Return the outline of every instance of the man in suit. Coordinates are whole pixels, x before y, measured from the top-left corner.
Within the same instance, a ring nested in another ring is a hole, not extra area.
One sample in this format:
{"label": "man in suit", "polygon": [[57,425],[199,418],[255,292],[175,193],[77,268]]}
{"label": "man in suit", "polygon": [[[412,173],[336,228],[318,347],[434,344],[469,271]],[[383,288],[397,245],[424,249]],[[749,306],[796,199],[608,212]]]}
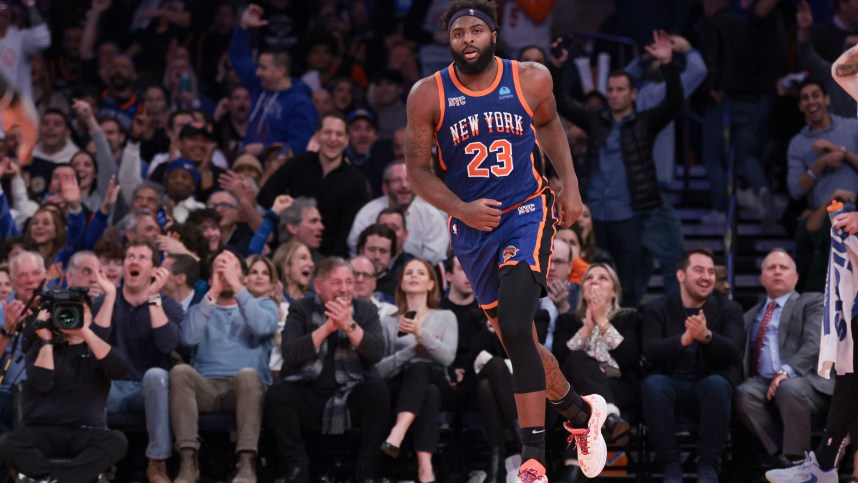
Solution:
{"label": "man in suit", "polygon": [[735,406],[739,417],[745,425],[760,441],[769,455],[771,466],[787,467],[811,449],[811,417],[825,408],[826,396],[833,394],[834,380],[821,378],[815,370],[819,353],[820,326],[823,308],[823,298],[821,293],[798,294],[795,289],[798,278],[795,262],[783,249],[775,249],[764,259],[760,281],[766,291],[766,301],[756,305],[744,315],[746,340],[743,365],[747,379],[736,388]]}
{"label": "man in suit", "polygon": [[681,482],[680,452],[675,438],[677,413],[699,420],[699,449],[698,482],[718,482],[717,468],[729,425],[733,388],[740,383],[740,365],[744,345],[742,311],[739,305],[714,292],[715,278],[714,259],[710,250],[694,249],[685,252],[679,260],[676,274],[680,287],[680,294],[665,296],[646,305],[643,310],[642,333],[642,347],[644,355],[652,367],[642,386],[643,415],[648,428],[649,441],[655,453],[657,463],[664,466],[664,482]]}

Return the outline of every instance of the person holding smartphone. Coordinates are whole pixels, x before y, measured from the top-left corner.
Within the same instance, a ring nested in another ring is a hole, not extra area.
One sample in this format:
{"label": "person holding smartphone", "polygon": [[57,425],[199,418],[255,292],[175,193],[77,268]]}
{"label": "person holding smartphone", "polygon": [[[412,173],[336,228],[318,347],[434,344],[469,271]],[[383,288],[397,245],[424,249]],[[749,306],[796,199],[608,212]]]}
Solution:
{"label": "person holding smartphone", "polygon": [[386,343],[386,355],[377,365],[378,372],[387,381],[394,399],[395,423],[380,449],[384,453],[393,458],[398,456],[400,446],[408,429],[414,425],[414,442],[418,463],[418,481],[423,482],[435,481],[435,477],[432,465],[432,455],[437,446],[439,435],[438,417],[444,396],[450,392],[450,382],[447,376],[447,368],[454,360],[458,343],[458,331],[456,317],[452,311],[437,309],[441,296],[440,287],[433,267],[423,259],[412,259],[404,267],[395,291],[395,300],[399,311],[382,319]]}

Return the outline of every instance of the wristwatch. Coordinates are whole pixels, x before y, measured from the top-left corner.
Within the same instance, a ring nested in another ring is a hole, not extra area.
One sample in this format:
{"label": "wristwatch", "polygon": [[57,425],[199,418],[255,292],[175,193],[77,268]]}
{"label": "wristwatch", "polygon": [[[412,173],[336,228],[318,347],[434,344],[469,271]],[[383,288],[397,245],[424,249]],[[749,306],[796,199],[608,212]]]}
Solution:
{"label": "wristwatch", "polygon": [[776,373],[776,376],[784,375],[786,378],[789,378],[789,375],[787,371],[783,369],[779,369]]}
{"label": "wristwatch", "polygon": [[357,324],[354,322],[352,322],[348,327],[346,330],[347,333],[351,333],[355,331],[357,327]]}
{"label": "wristwatch", "polygon": [[154,305],[158,307],[162,307],[162,300],[160,294],[156,294],[156,295],[149,297],[148,302],[149,305]]}
{"label": "wristwatch", "polygon": [[707,329],[702,342],[703,344],[707,344],[710,342],[711,342],[713,336],[712,331]]}
{"label": "wristwatch", "polygon": [[39,342],[39,346],[40,348],[45,346],[48,345],[53,345],[54,343],[53,339],[40,339]]}

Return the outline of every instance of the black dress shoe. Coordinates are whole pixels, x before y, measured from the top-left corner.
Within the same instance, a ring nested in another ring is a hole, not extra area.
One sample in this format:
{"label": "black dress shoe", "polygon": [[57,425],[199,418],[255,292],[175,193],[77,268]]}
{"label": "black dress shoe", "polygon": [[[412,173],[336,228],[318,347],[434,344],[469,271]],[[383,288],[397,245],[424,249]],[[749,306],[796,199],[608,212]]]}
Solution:
{"label": "black dress shoe", "polygon": [[380,450],[385,454],[391,458],[397,458],[400,452],[400,448],[391,444],[385,441],[380,445]]}
{"label": "black dress shoe", "polygon": [[629,438],[630,424],[619,416],[612,414],[607,416],[604,426],[603,434],[607,443],[616,446],[626,446],[629,442]]}

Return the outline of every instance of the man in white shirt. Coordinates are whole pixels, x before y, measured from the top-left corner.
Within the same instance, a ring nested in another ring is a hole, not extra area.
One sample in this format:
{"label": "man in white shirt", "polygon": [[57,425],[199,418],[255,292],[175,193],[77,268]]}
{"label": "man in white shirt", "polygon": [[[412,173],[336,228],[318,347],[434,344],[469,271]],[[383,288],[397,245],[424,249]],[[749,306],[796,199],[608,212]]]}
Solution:
{"label": "man in white shirt", "polygon": [[369,202],[357,213],[347,240],[350,252],[354,256],[360,233],[367,227],[375,223],[381,210],[389,207],[400,208],[405,212],[406,224],[409,228],[409,235],[403,247],[404,251],[435,264],[445,260],[450,243],[446,215],[414,194],[407,177],[404,159],[392,162],[384,171],[382,190],[384,195]]}

